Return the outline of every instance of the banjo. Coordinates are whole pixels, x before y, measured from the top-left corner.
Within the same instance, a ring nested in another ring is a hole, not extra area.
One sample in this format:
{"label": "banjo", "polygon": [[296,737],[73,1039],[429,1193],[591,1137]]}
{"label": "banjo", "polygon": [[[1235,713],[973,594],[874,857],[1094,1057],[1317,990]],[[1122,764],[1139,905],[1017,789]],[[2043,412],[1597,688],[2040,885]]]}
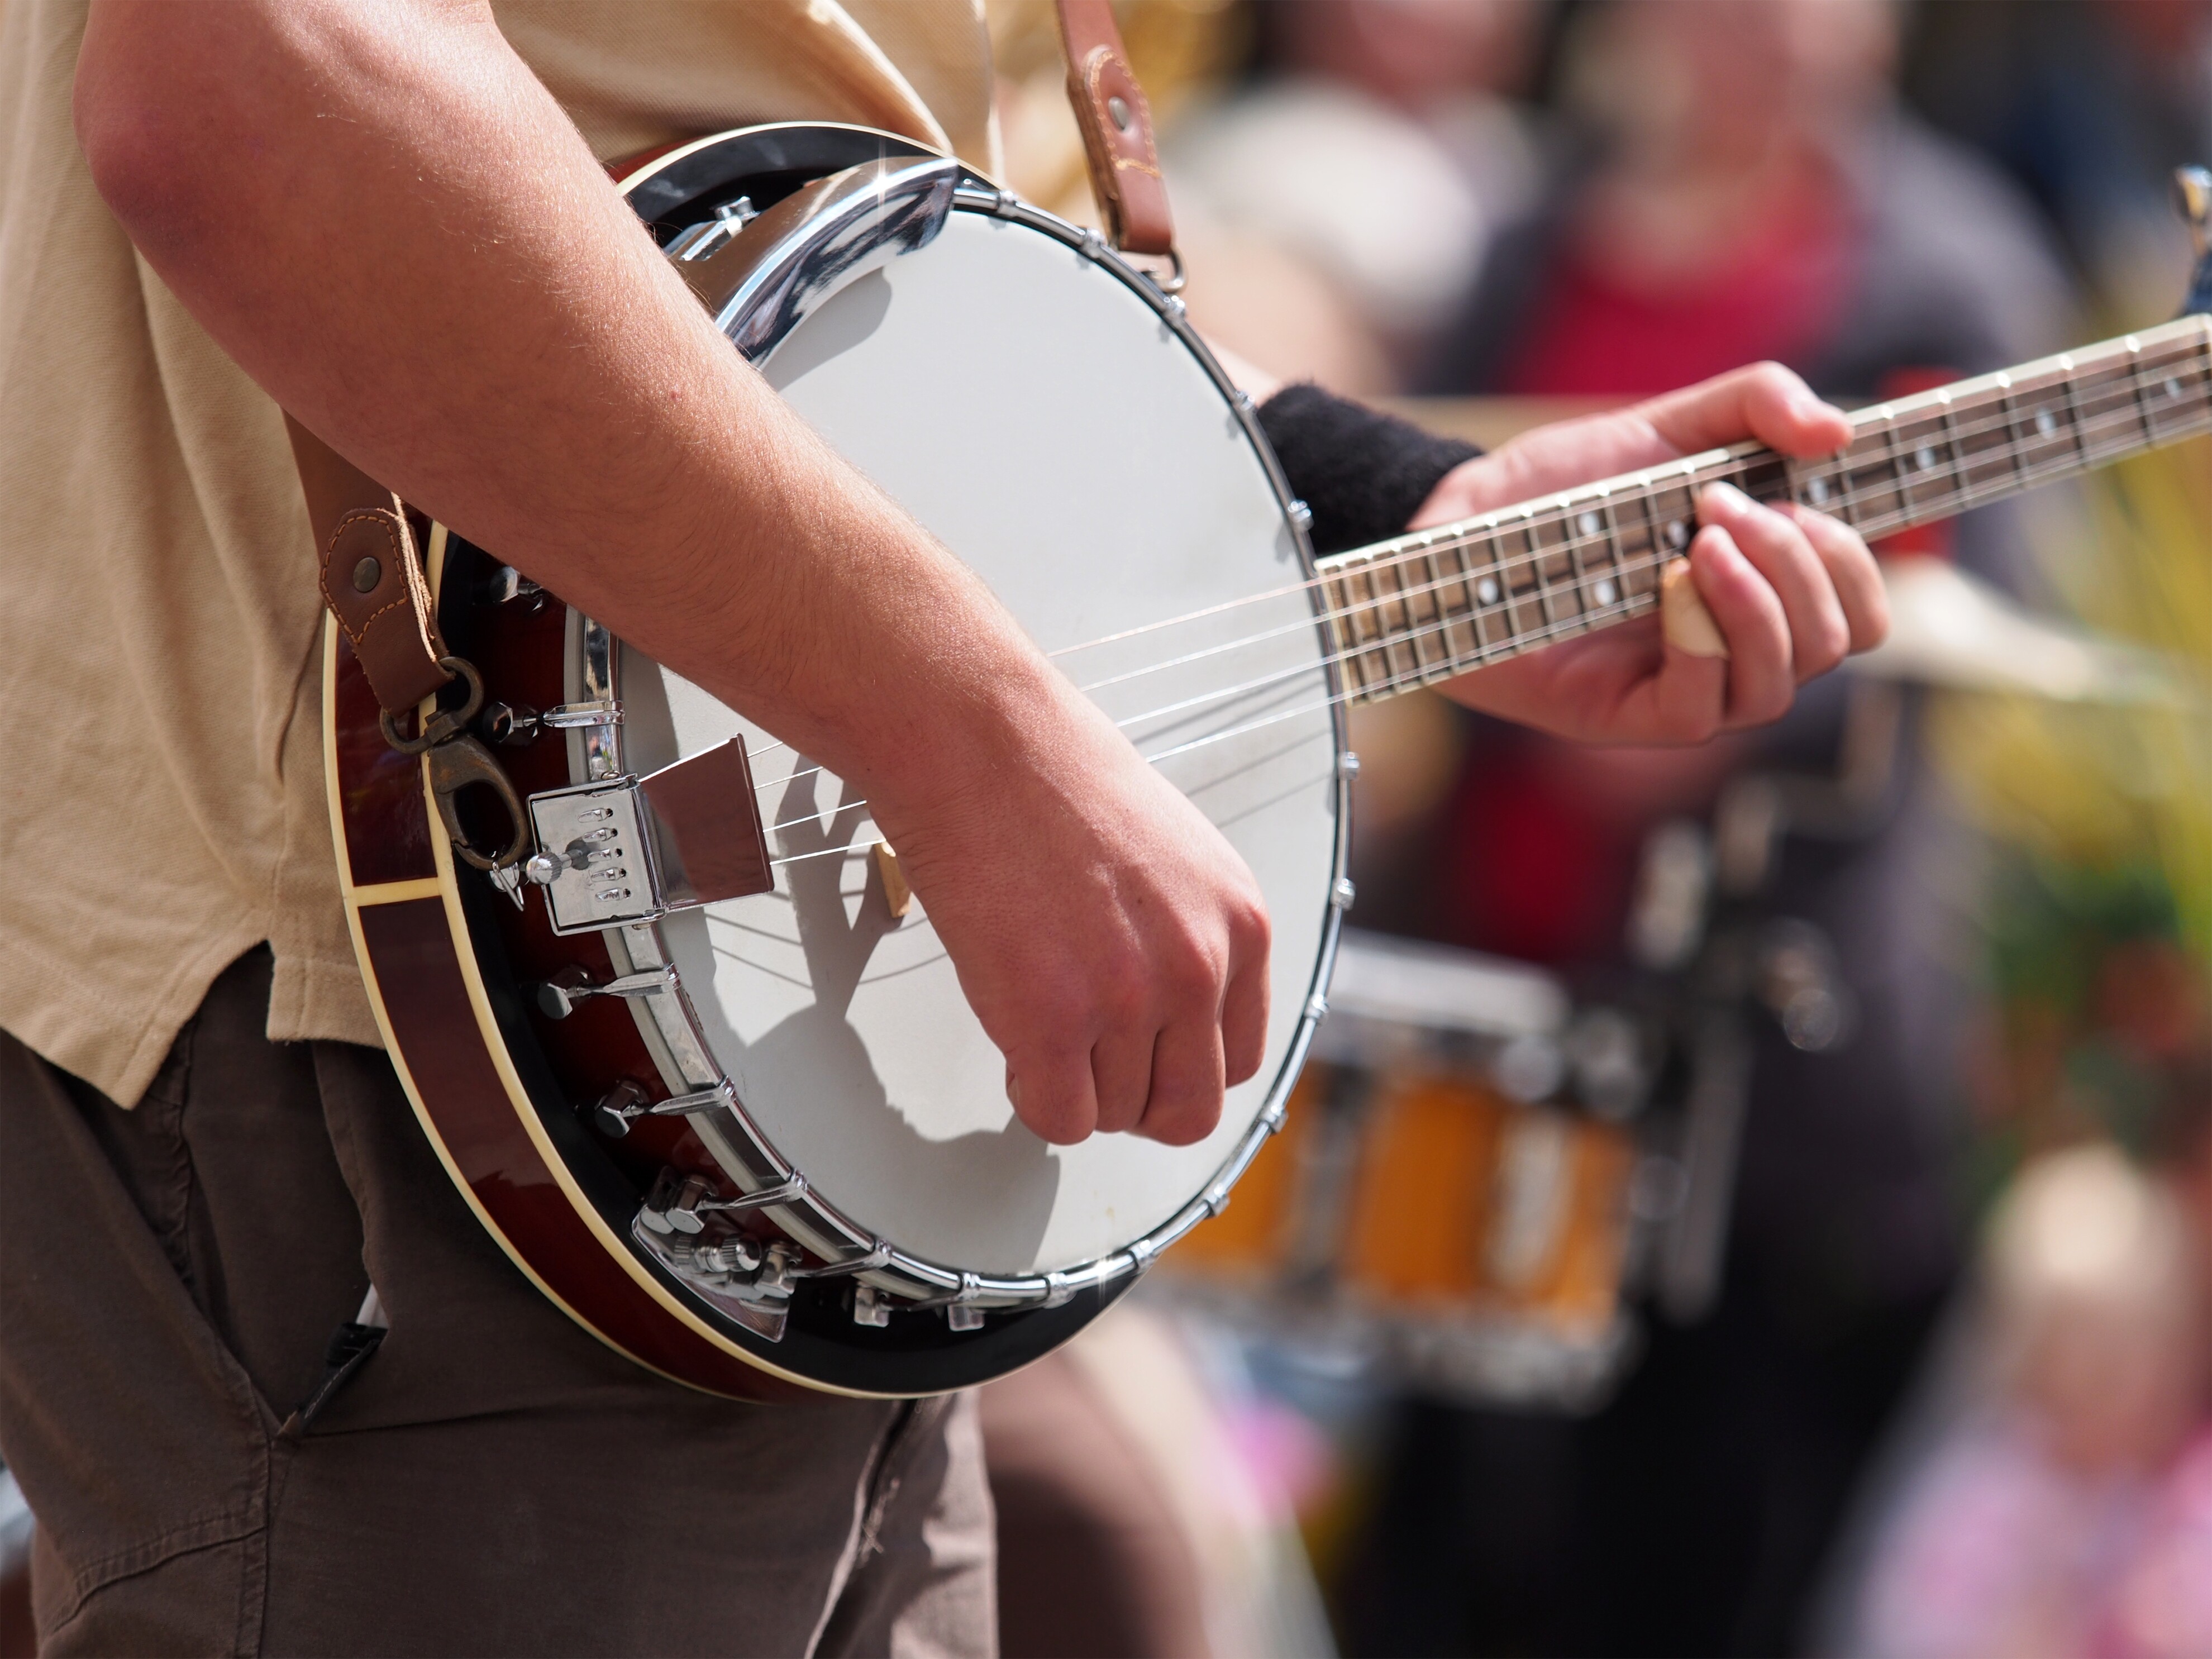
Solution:
{"label": "banjo", "polygon": [[[690,1386],[746,1399],[941,1392],[1000,1376],[1065,1342],[1229,1195],[1283,1115],[1324,1004],[1346,908],[1349,753],[1343,710],[1661,607],[1666,572],[1695,531],[1694,492],[1717,479],[1835,513],[1872,538],[2212,429],[2212,320],[2203,316],[1859,413],[1844,451],[1808,461],[1739,445],[1316,562],[1299,502],[1243,396],[1215,362],[1164,283],[1097,234],[1033,208],[954,159],[858,127],[783,124],[708,137],[635,165],[617,182],[729,340],[827,440],[979,573],[1056,662],[1223,831],[1258,878],[1274,926],[1267,1060],[1203,1142],[1176,1148],[1121,1134],[1050,1146],[1014,1120],[1000,1056],[964,1003],[951,964],[854,789],[505,564],[301,446],[330,599],[322,686],[331,812],[351,933],[388,1051],[425,1132],[477,1218],[545,1296],[618,1352]],[[413,604],[434,672],[396,689],[376,632]],[[1091,55],[1094,113],[1139,98],[1114,56]],[[1141,202],[1109,216],[1127,246]]]}

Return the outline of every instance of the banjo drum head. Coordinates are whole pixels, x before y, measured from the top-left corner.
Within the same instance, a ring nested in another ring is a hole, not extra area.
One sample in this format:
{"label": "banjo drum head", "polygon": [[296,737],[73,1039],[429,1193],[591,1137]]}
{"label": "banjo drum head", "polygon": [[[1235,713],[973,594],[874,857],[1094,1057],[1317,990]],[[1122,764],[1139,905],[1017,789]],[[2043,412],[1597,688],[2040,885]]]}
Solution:
{"label": "banjo drum head", "polygon": [[[1122,1133],[1053,1147],[1018,1122],[1005,1094],[1003,1060],[971,1012],[921,900],[895,918],[871,848],[879,836],[854,790],[696,687],[626,646],[615,660],[623,769],[637,775],[738,736],[750,750],[776,876],[775,891],[664,917],[657,947],[677,963],[694,1028],[763,1135],[806,1177],[816,1200],[902,1253],[954,1271],[1004,1277],[1076,1269],[1135,1244],[1178,1216],[1249,1146],[1254,1125],[1293,1081],[1334,939],[1330,897],[1341,867],[1338,726],[1299,536],[1232,395],[1135,278],[1064,235],[963,204],[928,243],[845,285],[777,343],[759,366],[796,411],[979,574],[1037,641],[1225,835],[1259,878],[1273,928],[1270,1030],[1262,1070],[1230,1093],[1218,1128],[1203,1142],[1178,1149]],[[570,693],[583,694],[581,651],[571,649]]]}

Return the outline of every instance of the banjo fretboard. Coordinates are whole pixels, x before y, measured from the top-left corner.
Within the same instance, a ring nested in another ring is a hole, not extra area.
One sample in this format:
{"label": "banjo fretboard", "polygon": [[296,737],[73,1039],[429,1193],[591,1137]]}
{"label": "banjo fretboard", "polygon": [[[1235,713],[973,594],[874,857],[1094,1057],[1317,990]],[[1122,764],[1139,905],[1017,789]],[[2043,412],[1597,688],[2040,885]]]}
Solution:
{"label": "banjo fretboard", "polygon": [[1753,444],[1717,450],[1322,560],[1318,565],[1333,654],[1342,666],[1347,702],[1368,702],[1655,610],[1663,568],[1686,550],[1697,528],[1696,495],[1723,480],[1765,501],[1792,500],[1843,520],[1871,540],[2212,429],[2212,318],[2197,317],[1856,412],[1852,441],[1832,455],[1794,460]]}

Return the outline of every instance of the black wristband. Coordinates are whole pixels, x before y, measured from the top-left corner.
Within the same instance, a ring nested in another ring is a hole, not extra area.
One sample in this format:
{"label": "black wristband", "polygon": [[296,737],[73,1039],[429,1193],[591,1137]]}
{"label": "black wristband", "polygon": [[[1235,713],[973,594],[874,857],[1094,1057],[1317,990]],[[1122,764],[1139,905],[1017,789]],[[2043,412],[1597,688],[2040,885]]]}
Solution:
{"label": "black wristband", "polygon": [[1412,423],[1325,392],[1311,383],[1297,383],[1279,391],[1259,409],[1258,416],[1293,492],[1306,502],[1313,515],[1310,532],[1316,553],[1323,556],[1397,537],[1447,471],[1483,452],[1474,445],[1431,434]]}

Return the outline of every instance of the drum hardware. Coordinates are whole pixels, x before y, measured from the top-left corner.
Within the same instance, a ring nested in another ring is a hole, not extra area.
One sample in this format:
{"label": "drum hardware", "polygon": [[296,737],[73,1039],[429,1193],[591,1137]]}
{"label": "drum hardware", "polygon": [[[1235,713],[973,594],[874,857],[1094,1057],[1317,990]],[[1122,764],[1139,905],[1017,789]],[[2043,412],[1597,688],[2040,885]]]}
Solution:
{"label": "drum hardware", "polygon": [[1719,1297],[1743,1121],[1747,1106],[1752,1070],[1752,1047],[1741,1015],[1732,1007],[1714,1008],[1700,1021],[1690,1041],[1690,1085],[1685,1104],[1678,1165],[1680,1197],[1663,1229],[1656,1272],[1658,1297],[1662,1310],[1675,1324],[1698,1323],[1709,1314]]}
{"label": "drum hardware", "polygon": [[1659,825],[1644,839],[1627,931],[1630,957],[1644,969],[1660,973],[1680,969],[1692,960],[1704,940],[1710,908],[1714,862],[1710,836],[1704,827],[1688,819],[1671,819]]}
{"label": "drum hardware", "polygon": [[1787,1041],[1802,1052],[1827,1053],[1848,1043],[1856,1023],[1856,997],[1843,977],[1835,947],[1823,932],[1806,921],[1783,917],[1765,926],[1754,943],[1751,994],[1775,1018]]}

